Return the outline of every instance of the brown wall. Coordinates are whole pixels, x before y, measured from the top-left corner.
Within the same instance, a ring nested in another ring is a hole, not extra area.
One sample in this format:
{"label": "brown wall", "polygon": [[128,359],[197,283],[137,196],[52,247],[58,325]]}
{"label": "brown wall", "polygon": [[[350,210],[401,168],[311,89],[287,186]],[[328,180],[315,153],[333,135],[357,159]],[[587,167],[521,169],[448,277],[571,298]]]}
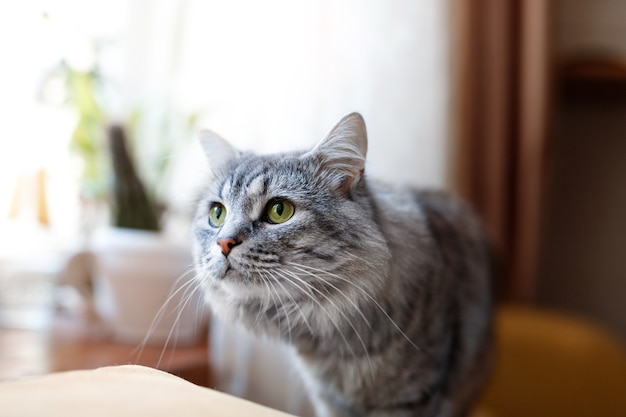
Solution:
{"label": "brown wall", "polygon": [[537,301],[541,304],[566,309],[595,319],[619,333],[626,341],[626,97],[622,103],[591,100],[562,103],[556,109],[554,117],[554,132],[550,147],[550,165],[551,176],[547,189],[542,248],[537,289]]}
{"label": "brown wall", "polygon": [[[552,133],[549,139],[548,163],[549,175],[547,179],[537,293],[537,301],[543,305],[565,309],[592,318],[616,332],[626,341],[626,25],[626,2],[611,0],[560,0],[555,3],[554,26],[557,67],[565,62],[577,62],[592,55],[624,62],[621,74],[607,86],[611,97],[598,94],[603,79],[591,79],[582,90],[575,85],[571,88],[557,90],[552,117]],[[557,73],[563,86],[564,73]]]}

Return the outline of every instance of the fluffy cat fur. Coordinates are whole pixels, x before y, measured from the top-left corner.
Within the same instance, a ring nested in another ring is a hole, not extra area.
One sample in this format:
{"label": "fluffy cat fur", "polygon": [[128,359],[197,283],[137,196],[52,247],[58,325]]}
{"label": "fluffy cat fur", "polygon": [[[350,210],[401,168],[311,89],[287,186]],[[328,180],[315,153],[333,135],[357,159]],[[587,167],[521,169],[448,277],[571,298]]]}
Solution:
{"label": "fluffy cat fur", "polygon": [[[195,257],[198,280],[213,311],[227,320],[239,322],[256,333],[280,339],[293,347],[318,416],[465,416],[482,387],[487,374],[491,335],[492,281],[488,245],[478,220],[463,206],[444,193],[370,183],[363,174],[368,142],[363,117],[355,113],[345,116],[318,145],[309,151],[265,156],[239,152],[214,133],[203,131],[200,136],[212,173],[194,221]],[[277,225],[267,218],[268,207],[275,201],[289,201],[295,209],[292,217]],[[214,203],[222,204],[226,213],[223,225],[216,227],[209,222],[209,212]]]}

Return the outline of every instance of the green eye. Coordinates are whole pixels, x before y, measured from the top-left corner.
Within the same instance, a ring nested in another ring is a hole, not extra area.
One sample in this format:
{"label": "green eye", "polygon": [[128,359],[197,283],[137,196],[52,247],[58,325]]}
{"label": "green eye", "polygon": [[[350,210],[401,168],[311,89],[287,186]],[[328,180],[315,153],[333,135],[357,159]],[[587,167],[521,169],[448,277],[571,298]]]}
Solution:
{"label": "green eye", "polygon": [[285,200],[273,200],[268,204],[267,209],[267,218],[270,223],[277,224],[283,223],[290,219],[293,215],[295,211],[294,205]]}
{"label": "green eye", "polygon": [[225,222],[227,212],[225,207],[220,203],[212,203],[209,213],[209,224],[213,227],[221,227]]}

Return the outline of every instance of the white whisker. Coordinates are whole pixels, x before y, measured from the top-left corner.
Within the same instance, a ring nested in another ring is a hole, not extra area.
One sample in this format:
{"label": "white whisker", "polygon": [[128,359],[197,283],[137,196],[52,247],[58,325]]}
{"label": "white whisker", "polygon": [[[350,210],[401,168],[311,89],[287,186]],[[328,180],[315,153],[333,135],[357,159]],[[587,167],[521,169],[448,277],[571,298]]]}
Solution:
{"label": "white whisker", "polygon": [[291,262],[288,263],[291,265],[307,269],[327,275],[343,281],[351,285],[364,294],[384,315],[402,336],[417,350],[421,350],[415,343],[414,341],[409,338],[406,334],[389,315],[375,299],[369,293],[353,282],[348,279],[332,273],[309,266]]}
{"label": "white whisker", "polygon": [[352,253],[345,250],[343,250],[343,253],[353,258],[358,260],[371,267],[375,267],[383,264],[380,262],[373,262],[364,258],[358,256]]}
{"label": "white whisker", "polygon": [[[161,354],[157,363],[157,367],[159,367],[164,356],[166,350],[169,344],[171,338],[174,333],[174,331],[178,332],[178,324],[183,313],[188,304],[191,300],[197,291],[202,288],[198,285],[195,286],[191,285],[184,285],[186,289],[182,299],[177,306],[178,312],[169,332],[163,347]],[[177,341],[175,337],[173,349],[175,349]],[[194,279],[189,281],[190,282],[195,284]],[[190,287],[192,290],[188,293]]]}
{"label": "white whisker", "polygon": [[272,283],[277,281],[270,281],[270,287],[273,288],[274,292],[276,295],[275,303],[276,313],[280,321],[279,311],[282,310],[287,321],[287,327],[289,338],[290,345],[292,341],[292,337],[291,330],[292,329],[291,322],[289,316],[290,316],[289,311],[287,311],[284,304],[280,300],[280,296]]}
{"label": "white whisker", "polygon": [[273,276],[270,271],[267,271],[267,274],[269,277],[271,279],[283,289],[287,295],[291,300],[295,310],[299,313],[308,329],[309,329],[310,333],[315,334],[311,326],[302,309],[291,294],[286,288],[280,281],[277,277]]}
{"label": "white whisker", "polygon": [[310,294],[301,287],[283,274],[282,270],[275,270],[276,273],[282,277],[289,283],[298,289],[304,294],[312,300],[327,316],[331,322],[335,327],[339,333],[341,337],[345,343],[347,348],[352,355],[352,356],[356,358],[356,355],[347,339],[340,328],[337,323],[332,316],[324,307],[314,296]]}
{"label": "white whisker", "polygon": [[271,291],[267,280],[264,274],[256,268],[256,270],[267,291],[268,296],[263,298],[259,304],[259,310],[255,319],[254,326],[258,325],[262,315],[268,308],[271,301],[270,296]]}
{"label": "white whisker", "polygon": [[[193,286],[195,283],[193,279],[190,280],[181,285],[174,291],[170,291],[170,295],[168,297],[163,303],[155,315],[143,339],[134,350],[133,353],[136,353],[136,361],[138,361],[142,354],[144,349],[158,324],[163,318],[163,316],[173,299],[178,296],[181,291],[187,291],[189,287]],[[172,287],[175,288],[178,283],[194,271],[193,267],[188,267],[176,280]]]}
{"label": "white whisker", "polygon": [[336,286],[327,280],[318,275],[314,274],[314,273],[301,268],[295,265],[294,268],[303,273],[313,277],[322,281],[324,284],[329,286],[334,289],[337,293],[341,295],[352,305],[368,326],[371,330],[372,327],[369,321],[365,316],[360,308],[355,302]]}
{"label": "white whisker", "polygon": [[[351,327],[361,344],[364,353],[368,361],[372,378],[374,382],[374,376],[373,367],[370,356],[369,357],[369,352],[359,332],[354,326],[352,322],[346,315],[329,297],[324,294],[319,290],[301,278],[293,272],[285,269],[281,269],[279,270],[285,273],[289,276],[297,280],[319,294],[334,307],[337,312],[343,317],[347,324]],[[345,337],[344,338],[349,347],[350,346]],[[339,330],[339,329],[335,323],[335,327]],[[350,348],[353,354],[354,356],[354,351]],[[310,297],[314,300],[316,298]],[[317,303],[321,306],[319,302]],[[340,330],[340,334],[342,334]]]}

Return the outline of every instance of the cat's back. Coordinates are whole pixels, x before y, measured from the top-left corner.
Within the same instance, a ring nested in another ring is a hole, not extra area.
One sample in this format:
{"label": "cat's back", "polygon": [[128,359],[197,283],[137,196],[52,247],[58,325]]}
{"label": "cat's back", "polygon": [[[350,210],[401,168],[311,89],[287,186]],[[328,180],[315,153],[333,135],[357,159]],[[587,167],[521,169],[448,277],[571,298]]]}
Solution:
{"label": "cat's back", "polygon": [[[393,258],[391,275],[405,284],[420,282],[420,286],[436,286],[440,297],[455,298],[461,305],[461,310],[471,306],[486,313],[492,303],[495,274],[493,253],[487,233],[480,220],[473,210],[458,198],[447,191],[380,185],[371,188],[375,209],[377,223],[388,245]],[[462,299],[468,294],[472,294],[475,299]],[[437,276],[436,282],[429,283],[433,275]]]}
{"label": "cat's back", "polygon": [[369,188],[374,207],[374,218],[386,239],[391,244],[397,243],[397,247],[392,250],[408,246],[417,246],[421,249],[431,246],[435,246],[434,250],[445,252],[444,256],[458,256],[473,250],[486,252],[480,254],[481,258],[488,255],[489,246],[487,236],[481,222],[472,210],[458,198],[443,190],[427,189],[419,189],[406,186],[397,186],[379,183],[372,183]]}
{"label": "cat's back", "polygon": [[[410,386],[418,391],[424,389],[423,382],[431,377],[435,380],[444,375],[430,390],[455,404],[455,415],[461,415],[481,388],[488,373],[489,353],[491,349],[491,313],[493,305],[493,288],[494,274],[492,254],[487,236],[478,218],[469,207],[448,192],[436,190],[420,190],[411,188],[376,184],[370,187],[372,200],[375,206],[376,220],[389,246],[392,258],[389,280],[390,287],[388,305],[404,303],[404,310],[390,307],[393,317],[420,346],[419,353],[404,345],[403,354],[389,353],[404,358],[402,367],[412,368],[422,376]],[[429,377],[426,369],[436,369]],[[413,362],[407,362],[406,357],[411,357]]]}

